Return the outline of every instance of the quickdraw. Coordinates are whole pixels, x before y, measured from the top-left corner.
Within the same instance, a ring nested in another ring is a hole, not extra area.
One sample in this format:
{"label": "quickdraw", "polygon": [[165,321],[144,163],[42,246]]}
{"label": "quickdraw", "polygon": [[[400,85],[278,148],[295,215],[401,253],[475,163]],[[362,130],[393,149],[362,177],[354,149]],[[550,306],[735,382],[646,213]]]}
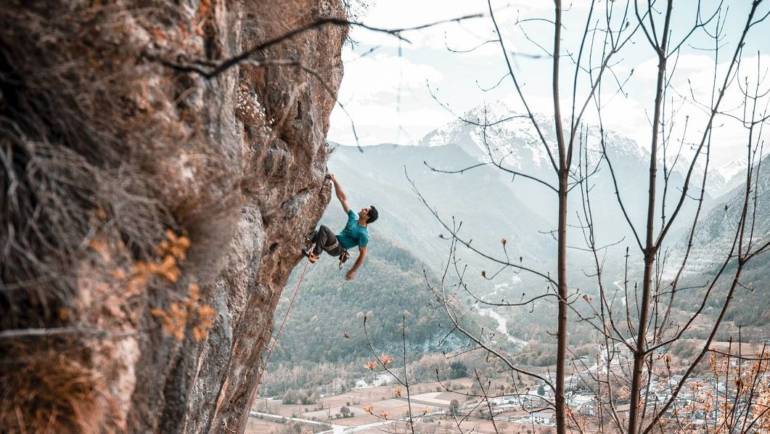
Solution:
{"label": "quickdraw", "polygon": [[339,269],[341,270],[343,266],[343,265],[348,259],[350,255],[348,251],[344,249],[343,249],[341,254],[339,256]]}

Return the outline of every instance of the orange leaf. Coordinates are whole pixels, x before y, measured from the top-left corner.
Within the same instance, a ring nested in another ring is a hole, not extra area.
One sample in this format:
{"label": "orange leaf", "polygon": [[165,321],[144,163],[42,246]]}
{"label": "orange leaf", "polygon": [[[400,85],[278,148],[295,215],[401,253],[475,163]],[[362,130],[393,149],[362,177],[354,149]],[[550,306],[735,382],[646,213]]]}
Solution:
{"label": "orange leaf", "polygon": [[180,236],[178,239],[178,246],[184,249],[185,249],[189,248],[190,244],[190,241],[188,237],[184,236]]}
{"label": "orange leaf", "polygon": [[386,354],[382,354],[380,357],[382,364],[386,366],[392,363],[393,362],[393,358],[390,356]]}
{"label": "orange leaf", "polygon": [[162,309],[158,308],[154,308],[152,309],[151,310],[151,314],[156,317],[162,318],[166,316],[166,312]]}
{"label": "orange leaf", "polygon": [[188,286],[188,290],[189,296],[192,300],[196,301],[199,299],[200,295],[200,288],[198,284],[196,283],[190,283]]}

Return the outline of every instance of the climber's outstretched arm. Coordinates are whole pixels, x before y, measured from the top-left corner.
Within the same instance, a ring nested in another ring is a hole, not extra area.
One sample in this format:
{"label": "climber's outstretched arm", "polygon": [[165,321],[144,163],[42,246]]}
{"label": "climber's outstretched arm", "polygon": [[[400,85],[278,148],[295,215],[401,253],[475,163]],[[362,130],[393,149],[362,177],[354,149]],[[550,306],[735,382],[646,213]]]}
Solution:
{"label": "climber's outstretched arm", "polygon": [[354,277],[356,272],[360,267],[363,263],[367,252],[367,247],[359,247],[359,254],[354,264],[351,268],[346,274],[346,279],[351,281]]}
{"label": "climber's outstretched arm", "polygon": [[335,193],[343,208],[346,214],[350,208],[345,194],[340,185],[333,174],[327,174],[327,178],[331,180],[334,186]]}

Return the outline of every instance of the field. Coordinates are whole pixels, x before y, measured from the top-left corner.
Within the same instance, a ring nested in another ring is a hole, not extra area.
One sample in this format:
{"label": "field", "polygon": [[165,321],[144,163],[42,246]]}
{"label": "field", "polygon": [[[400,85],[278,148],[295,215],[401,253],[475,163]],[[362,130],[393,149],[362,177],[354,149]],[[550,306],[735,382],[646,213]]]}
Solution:
{"label": "field", "polygon": [[[349,432],[364,433],[405,432],[409,431],[405,421],[409,413],[409,404],[403,387],[389,386],[355,389],[338,395],[321,397],[315,405],[284,405],[278,399],[261,398],[255,403],[246,433],[284,433]],[[438,383],[424,383],[411,386],[411,406],[416,432],[431,434],[465,432],[492,433],[496,431],[491,421],[480,417],[478,410],[481,406],[478,399],[467,396],[473,384],[471,379],[464,378],[451,381],[454,390],[448,391]],[[512,410],[496,419],[497,430],[514,433],[545,433],[553,431],[550,427],[533,425],[525,412]],[[453,400],[458,401],[460,417],[453,417],[450,413],[450,406]],[[510,420],[522,420],[526,423],[517,423]],[[462,417],[470,412],[471,417]]]}

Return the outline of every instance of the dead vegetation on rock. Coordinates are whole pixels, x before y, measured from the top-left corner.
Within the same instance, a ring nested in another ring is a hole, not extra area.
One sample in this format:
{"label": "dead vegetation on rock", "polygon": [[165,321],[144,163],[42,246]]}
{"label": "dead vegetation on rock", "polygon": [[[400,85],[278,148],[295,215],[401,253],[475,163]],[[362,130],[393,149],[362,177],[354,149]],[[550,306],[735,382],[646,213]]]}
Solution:
{"label": "dead vegetation on rock", "polygon": [[342,76],[339,54],[347,31],[339,26],[301,34],[260,53],[266,58],[301,58],[324,83],[289,65],[236,67],[212,80],[170,69],[151,58],[215,60],[236,54],[290,27],[317,19],[320,2],[330,7],[326,13],[345,16],[340,1],[291,0],[280,6],[263,0],[246,4],[207,0],[174,5],[163,2],[12,1],[0,8],[0,361],[0,428],[10,432],[220,432],[244,427],[244,413],[257,387],[261,350],[269,338],[273,312],[284,283],[300,255],[295,247],[320,216],[330,193],[321,187],[328,153],[324,140],[337,86]]}

